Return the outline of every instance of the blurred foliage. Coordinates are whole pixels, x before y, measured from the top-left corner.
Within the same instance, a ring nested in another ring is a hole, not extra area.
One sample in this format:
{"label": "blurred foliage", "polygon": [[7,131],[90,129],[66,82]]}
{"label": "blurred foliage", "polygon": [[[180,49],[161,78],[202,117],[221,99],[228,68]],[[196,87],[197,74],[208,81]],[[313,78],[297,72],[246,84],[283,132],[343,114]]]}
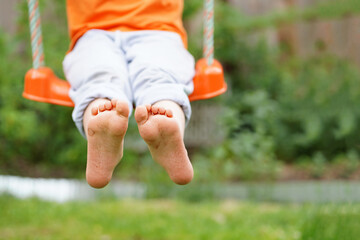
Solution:
{"label": "blurred foliage", "polygon": [[[227,3],[228,1],[224,0],[217,2],[216,16],[217,18],[216,28],[221,27],[225,27],[238,34],[245,32],[252,32],[271,27],[278,27],[285,24],[285,25],[301,21],[311,21],[340,18],[353,15],[358,15],[360,12],[360,2],[357,0],[351,0],[333,1],[335,0],[319,1],[314,3],[309,7],[303,8],[296,6],[289,8],[285,11],[274,11],[264,15],[258,16],[246,15],[238,11],[238,9]],[[195,3],[192,4],[194,7]]]}
{"label": "blurred foliage", "polygon": [[228,130],[228,136],[235,141],[239,136],[250,133],[255,134],[261,132],[263,136],[271,138],[277,158],[287,161],[292,161],[303,155],[311,155],[321,152],[325,158],[331,160],[338,154],[350,151],[358,152],[360,139],[358,133],[359,129],[360,111],[357,106],[360,99],[360,92],[357,86],[360,76],[359,71],[346,61],[337,59],[327,55],[323,55],[303,61],[294,59],[275,66],[271,61],[259,71],[255,71],[257,63],[246,62],[245,64],[239,63],[239,68],[255,69],[249,73],[241,72],[242,82],[237,81],[231,82],[233,95],[228,99],[229,113],[224,119]]}
{"label": "blurred foliage", "polygon": [[244,16],[223,1],[218,4],[216,32],[216,55],[224,66],[231,93],[227,95],[225,103],[227,109],[223,119],[223,125],[228,137],[222,145],[207,152],[207,158],[210,164],[219,163],[214,169],[214,174],[224,176],[226,180],[249,179],[271,179],[277,176],[280,166],[276,160],[286,163],[311,159],[307,163],[312,165],[317,170],[313,177],[320,177],[326,164],[339,158],[339,156],[352,155],[358,163],[359,153],[360,109],[357,107],[360,101],[360,91],[358,87],[360,72],[352,63],[334,56],[322,48],[306,59],[295,56],[282,47],[275,49],[270,47],[261,38],[257,43],[247,37],[249,31],[259,33],[259,29],[302,20],[335,18],[360,12],[359,1],[347,1],[341,2],[344,6],[339,7],[340,2],[334,1],[325,2],[303,10],[291,9],[282,13],[274,13],[267,16],[253,17]]}
{"label": "blurred foliage", "polygon": [[[18,6],[19,16],[17,25],[18,29],[16,36],[12,37],[0,33],[0,104],[0,173],[39,176],[75,176],[85,168],[86,154],[86,142],[76,131],[71,119],[71,109],[64,107],[29,101],[21,97],[23,89],[24,76],[27,70],[31,68],[31,52],[30,48],[27,3],[21,1]],[[50,11],[43,17],[43,26],[46,62],[59,75],[63,77],[61,63],[68,46],[66,21],[64,9],[60,1],[53,1],[45,6],[45,1],[41,1],[41,8]]]}
{"label": "blurred foliage", "polygon": [[[236,181],[249,180],[276,179],[282,163],[312,163],[311,171],[315,178],[323,173],[324,164],[341,159],[350,160],[344,169],[351,175],[352,168],[358,167],[360,118],[360,91],[358,87],[360,73],[351,63],[333,56],[324,50],[307,59],[301,59],[286,52],[286,48],[272,49],[263,39],[255,42],[247,38],[248,34],[259,33],[261,29],[302,21],[336,18],[360,13],[359,0],[345,0],[343,1],[325,1],[305,9],[292,8],[286,11],[270,13],[264,16],[246,16],[225,1],[217,1],[216,9],[215,48],[216,56],[223,64],[230,90],[226,97],[216,100],[227,106],[222,120],[227,136],[223,144],[214,148],[197,152],[193,157],[197,183],[222,180]],[[42,103],[33,102],[21,98],[24,74],[31,66],[31,53],[29,37],[26,2],[20,2],[18,6],[19,14],[17,33],[14,37],[0,31],[0,173],[39,176],[83,176],[86,160],[86,142],[77,131],[71,119],[71,109]],[[63,77],[61,62],[68,48],[69,43],[66,22],[65,2],[61,0],[47,1],[42,0],[41,4],[46,63],[53,69],[57,75]],[[134,149],[126,148],[124,158],[117,171],[122,178],[158,182],[168,178],[156,164],[149,158],[149,154]],[[186,23],[195,22],[202,10],[202,0],[185,0],[184,18]],[[189,36],[189,50],[197,59],[201,54],[201,31]],[[150,196],[164,196],[169,194],[167,186],[163,185],[163,189],[154,188],[149,190]],[[136,124],[132,121],[127,136],[137,134]],[[194,199],[198,197],[195,190],[188,198]],[[201,194],[211,196],[207,189],[203,189]],[[173,195],[185,194],[181,189]]]}

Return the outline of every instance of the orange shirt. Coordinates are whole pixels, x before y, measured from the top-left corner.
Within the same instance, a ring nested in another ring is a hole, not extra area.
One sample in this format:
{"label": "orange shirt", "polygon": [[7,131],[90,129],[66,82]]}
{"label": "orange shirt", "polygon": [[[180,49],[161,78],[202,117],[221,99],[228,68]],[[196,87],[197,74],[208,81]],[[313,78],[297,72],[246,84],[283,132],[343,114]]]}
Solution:
{"label": "orange shirt", "polygon": [[169,31],[177,33],[181,36],[185,46],[187,46],[187,37],[182,22],[183,0],[67,0],[67,12],[69,29],[71,40],[70,50],[72,49],[80,37],[87,31],[91,29],[100,29],[110,31],[120,30],[125,31],[150,30],[158,30]]}

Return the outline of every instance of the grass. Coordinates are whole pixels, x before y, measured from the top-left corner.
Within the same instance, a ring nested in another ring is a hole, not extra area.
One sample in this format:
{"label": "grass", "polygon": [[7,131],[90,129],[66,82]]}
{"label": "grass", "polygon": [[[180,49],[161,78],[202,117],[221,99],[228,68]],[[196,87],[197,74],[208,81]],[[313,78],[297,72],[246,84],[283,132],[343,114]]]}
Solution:
{"label": "grass", "polygon": [[235,201],[207,202],[192,203],[170,200],[106,200],[95,202],[74,202],[62,204],[41,201],[36,199],[18,200],[4,195],[0,200],[0,239],[87,239],[162,240],[169,239],[176,240],[193,239],[200,240],[216,239],[273,240],[290,240],[294,239],[307,240],[357,239],[360,234],[360,205],[292,205],[268,203],[247,203]]}

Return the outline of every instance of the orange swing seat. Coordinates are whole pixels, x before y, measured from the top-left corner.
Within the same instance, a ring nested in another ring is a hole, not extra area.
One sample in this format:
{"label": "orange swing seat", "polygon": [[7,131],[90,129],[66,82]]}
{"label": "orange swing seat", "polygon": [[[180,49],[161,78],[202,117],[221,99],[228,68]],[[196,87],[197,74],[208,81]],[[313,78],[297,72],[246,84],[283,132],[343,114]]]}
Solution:
{"label": "orange swing seat", "polygon": [[[51,69],[47,67],[41,67],[37,69],[31,69],[26,73],[25,78],[23,97],[31,100],[65,106],[72,107],[75,106],[68,94],[70,89],[70,85],[68,82],[57,77]],[[227,88],[226,82],[224,80],[224,75],[222,66],[218,61],[214,59],[213,64],[208,67],[206,59],[202,58],[196,64],[196,73],[193,79],[194,87],[193,93],[189,96],[189,100],[192,101],[201,100],[215,97],[226,92]]]}

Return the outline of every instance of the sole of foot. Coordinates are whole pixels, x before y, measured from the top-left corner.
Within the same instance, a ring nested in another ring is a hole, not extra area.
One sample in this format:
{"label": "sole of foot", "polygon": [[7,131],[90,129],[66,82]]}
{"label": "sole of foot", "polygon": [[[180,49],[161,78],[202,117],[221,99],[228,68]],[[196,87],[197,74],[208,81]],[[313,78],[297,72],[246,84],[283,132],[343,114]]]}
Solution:
{"label": "sole of foot", "polygon": [[88,122],[86,131],[87,133],[88,144],[87,157],[86,178],[89,185],[95,188],[103,188],[110,182],[114,169],[121,160],[123,153],[123,140],[128,126],[129,108],[127,103],[117,100],[108,101],[108,100],[100,103],[97,105],[91,107],[91,116]]}
{"label": "sole of foot", "polygon": [[193,169],[186,150],[180,130],[178,122],[173,117],[172,111],[164,108],[152,107],[148,105],[146,106],[138,106],[135,111],[135,119],[138,125],[139,132],[141,136],[147,144],[153,159],[165,169],[172,181],[180,185],[188,184],[193,179]]}

